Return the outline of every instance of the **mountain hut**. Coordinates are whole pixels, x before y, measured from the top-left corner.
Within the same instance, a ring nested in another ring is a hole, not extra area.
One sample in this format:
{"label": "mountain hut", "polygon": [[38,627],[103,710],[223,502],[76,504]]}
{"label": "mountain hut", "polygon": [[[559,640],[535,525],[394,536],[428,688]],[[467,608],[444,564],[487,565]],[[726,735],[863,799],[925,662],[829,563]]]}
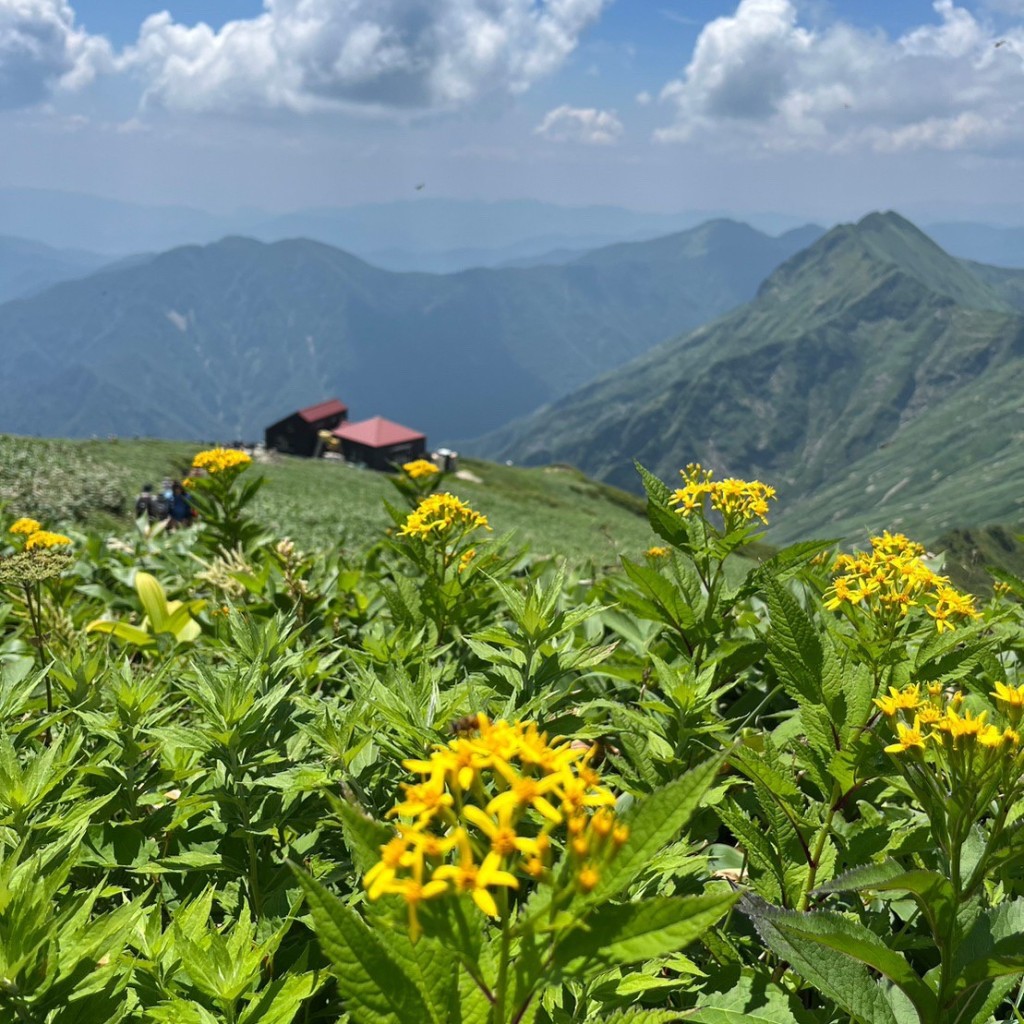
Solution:
{"label": "mountain hut", "polygon": [[313,457],[319,453],[319,431],[332,431],[347,419],[348,409],[340,400],[333,398],[294,412],[265,429],[265,447],[285,453],[307,457]]}
{"label": "mountain hut", "polygon": [[426,438],[424,434],[378,416],[354,423],[345,423],[331,432],[340,440],[343,455],[348,461],[362,463],[371,468],[386,471],[392,469],[394,465],[424,457],[426,452]]}

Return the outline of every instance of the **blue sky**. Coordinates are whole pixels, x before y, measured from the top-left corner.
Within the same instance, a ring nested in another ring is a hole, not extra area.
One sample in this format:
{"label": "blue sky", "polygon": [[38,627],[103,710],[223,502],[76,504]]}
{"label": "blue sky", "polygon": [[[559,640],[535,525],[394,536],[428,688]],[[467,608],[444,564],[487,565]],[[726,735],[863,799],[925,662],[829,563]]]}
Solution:
{"label": "blue sky", "polygon": [[763,210],[834,221],[880,207],[1024,222],[1018,192],[1024,173],[1024,0],[559,0],[270,0],[170,0],[0,0],[0,127],[6,143],[0,186],[38,185],[148,202],[185,203],[219,209],[251,204],[273,210],[406,198],[413,182],[428,181],[432,194],[485,199],[529,197],[565,203],[609,203],[647,209]]}

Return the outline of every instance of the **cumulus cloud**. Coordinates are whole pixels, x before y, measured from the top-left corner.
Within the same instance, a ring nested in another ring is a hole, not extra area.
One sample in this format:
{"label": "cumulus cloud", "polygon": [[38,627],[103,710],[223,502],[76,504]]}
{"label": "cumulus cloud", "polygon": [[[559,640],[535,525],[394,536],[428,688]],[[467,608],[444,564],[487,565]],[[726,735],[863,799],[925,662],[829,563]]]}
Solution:
{"label": "cumulus cloud", "polygon": [[231,22],[216,31],[204,24],[185,27],[165,12],[144,21],[137,43],[124,52],[120,66],[142,76],[147,103],[175,110],[210,111],[261,109],[308,111],[343,108],[419,111],[454,109],[491,92],[519,93],[558,68],[572,52],[585,29],[598,18],[608,0],[282,0],[265,0],[265,11],[257,17]]}
{"label": "cumulus cloud", "polygon": [[548,112],[536,128],[535,133],[551,141],[580,143],[592,145],[610,145],[616,143],[623,134],[623,125],[614,111],[600,110],[593,108],[574,108],[567,105],[562,105]]}
{"label": "cumulus cloud", "polygon": [[1024,25],[995,31],[953,0],[935,0],[936,21],[916,27],[896,39],[838,22],[820,30],[802,26],[793,0],[741,0],[733,15],[712,20],[701,31],[685,73],[662,88],[661,100],[673,109],[673,121],[655,134],[661,141],[701,140],[738,148],[839,150],[865,146],[882,151],[914,149],[989,149],[1024,136]]}
{"label": "cumulus cloud", "polygon": [[0,0],[0,109],[12,109],[34,105],[50,97],[54,91],[79,89],[90,83],[99,71],[111,69],[113,57],[109,43],[102,37],[90,35],[75,25],[74,12],[66,0]]}

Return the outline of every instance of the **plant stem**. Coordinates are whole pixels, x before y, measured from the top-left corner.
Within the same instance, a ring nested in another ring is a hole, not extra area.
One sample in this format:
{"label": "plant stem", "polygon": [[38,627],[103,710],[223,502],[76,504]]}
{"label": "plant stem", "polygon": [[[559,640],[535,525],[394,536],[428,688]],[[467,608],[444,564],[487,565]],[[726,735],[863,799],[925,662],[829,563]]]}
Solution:
{"label": "plant stem", "polygon": [[838,782],[834,782],[829,808],[818,834],[810,857],[807,877],[803,887],[798,905],[796,909],[801,912],[807,911],[810,895],[816,881],[817,871],[823,854],[825,843],[830,835],[832,822],[835,814],[842,801],[842,795],[841,788]]}
{"label": "plant stem", "polygon": [[[38,601],[33,602],[31,585],[27,583],[24,586],[26,601],[26,605],[35,636],[35,645],[39,653],[40,667],[45,667],[45,661],[44,640],[42,632]],[[47,672],[44,679],[47,703],[47,713],[52,714],[53,708],[51,683]]]}
{"label": "plant stem", "polygon": [[510,958],[511,934],[507,893],[503,893],[501,912],[501,920],[502,934],[497,977],[494,994],[494,998],[492,1024],[506,1024],[506,1011],[509,962]]}

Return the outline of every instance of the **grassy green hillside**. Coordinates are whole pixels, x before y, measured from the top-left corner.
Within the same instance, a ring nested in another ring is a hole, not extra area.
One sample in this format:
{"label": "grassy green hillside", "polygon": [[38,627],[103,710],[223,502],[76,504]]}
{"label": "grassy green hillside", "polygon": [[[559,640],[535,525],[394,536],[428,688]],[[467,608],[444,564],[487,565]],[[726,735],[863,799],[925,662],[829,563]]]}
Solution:
{"label": "grassy green hillside", "polygon": [[613,375],[606,376],[527,421],[484,440],[482,451],[493,457],[535,463],[566,461],[618,486],[633,487],[632,458],[637,458],[665,478],[686,462],[701,461],[722,473],[761,478],[778,486],[780,500],[771,537],[782,542],[814,534],[861,539],[866,531],[897,526],[928,538],[960,525],[1017,521],[1024,459],[1017,435],[1024,381],[1024,318],[1015,307],[1017,278],[1010,270],[983,277],[950,256],[897,215],[872,215],[857,225],[839,227],[781,267],[766,282],[755,301],[720,320],[653,351]]}
{"label": "grassy green hillside", "polygon": [[[496,534],[515,529],[517,543],[527,544],[535,555],[563,555],[577,562],[612,563],[621,552],[635,556],[655,541],[644,515],[644,503],[634,496],[596,482],[567,467],[520,469],[467,460],[461,466],[480,479],[480,483],[450,477],[445,487],[488,515]],[[53,441],[0,436],[0,497],[15,514],[33,514],[56,522],[76,521],[102,525],[127,524],[139,486],[182,475],[198,448],[195,444],[161,441]],[[259,468],[269,479],[258,501],[259,517],[276,531],[303,544],[324,546],[340,542],[360,547],[379,537],[388,520],[380,501],[400,499],[384,474],[351,468],[340,462],[306,460],[280,456]]]}
{"label": "grassy green hillside", "polygon": [[95,435],[258,439],[266,424],[333,393],[348,403],[354,419],[380,414],[425,431],[434,444],[482,433],[529,412],[674,335],[750,299],[761,279],[818,233],[814,228],[773,239],[744,225],[721,221],[653,242],[623,245],[558,266],[470,271],[447,275],[386,272],[330,246],[299,239],[269,244],[233,237],[213,245],[181,248],[0,306],[0,384],[6,397],[0,408],[0,429],[14,433],[79,437]]}

